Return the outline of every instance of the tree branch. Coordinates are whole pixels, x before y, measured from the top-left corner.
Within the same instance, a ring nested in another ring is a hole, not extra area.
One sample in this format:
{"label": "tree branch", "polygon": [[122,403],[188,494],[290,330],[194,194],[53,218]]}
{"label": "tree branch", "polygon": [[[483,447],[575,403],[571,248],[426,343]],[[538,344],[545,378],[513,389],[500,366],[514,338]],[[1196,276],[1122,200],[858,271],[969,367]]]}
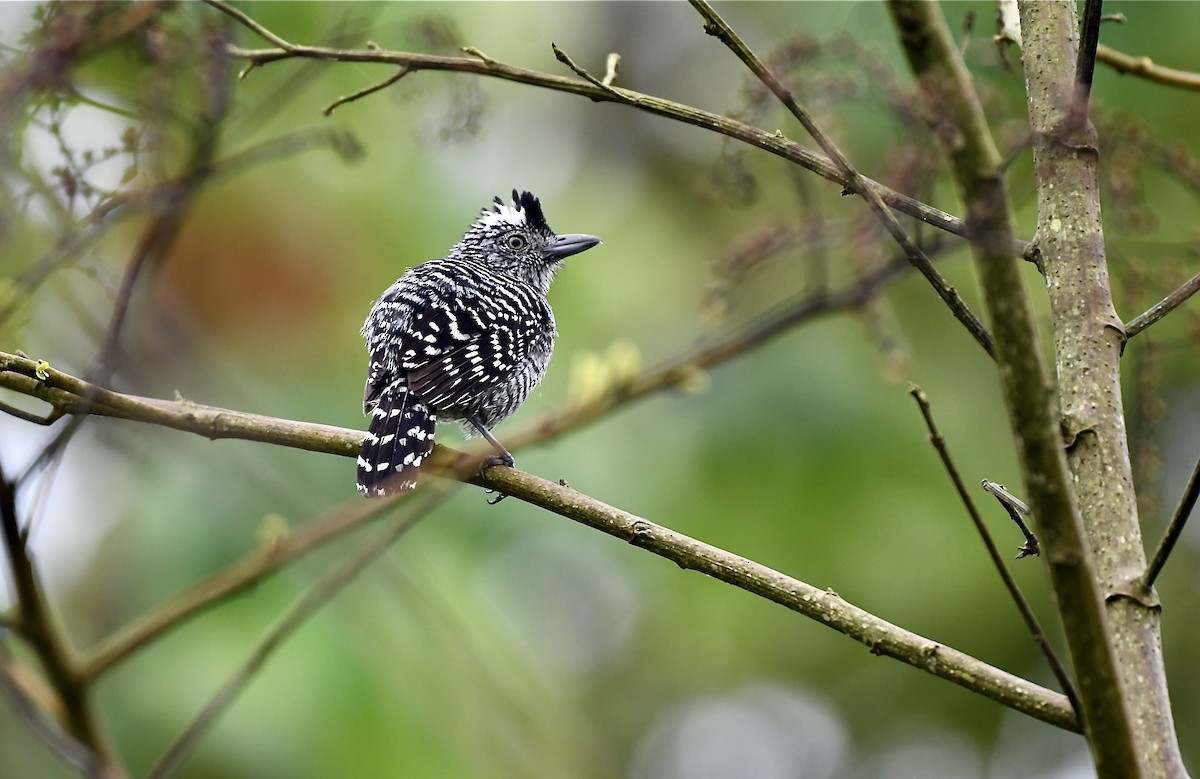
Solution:
{"label": "tree branch", "polygon": [[[957,185],[969,215],[974,253],[996,336],[1000,376],[1025,483],[1058,602],[1078,684],[1082,715],[1095,761],[1103,776],[1139,776],[1140,767],[1121,684],[1121,674],[1109,635],[1103,596],[1084,532],[1062,442],[1060,422],[1049,391],[1055,384],[1044,359],[1035,317],[1018,258],[1012,254],[1013,218],[1002,163],[973,83],[939,7],[931,3],[893,0],[889,7],[907,57],[918,80],[927,111],[948,129],[937,135],[953,165]],[[1052,48],[1035,56],[1030,47],[1046,46],[1046,32],[1027,22],[1023,5],[1021,11],[1027,73],[1031,62],[1060,61],[1065,53]],[[1065,93],[1057,96],[1065,111],[1071,107],[1071,81]],[[1051,186],[1071,193],[1096,190],[1057,185]]]}
{"label": "tree branch", "polygon": [[994,346],[992,338],[983,324],[958,295],[956,291],[935,268],[894,215],[885,205],[875,190],[870,187],[844,154],[798,103],[790,92],[705,0],[688,0],[706,20],[705,31],[721,40],[768,88],[800,123],[836,165],[843,178],[850,182],[850,190],[862,195],[870,209],[902,248],[913,265],[922,273],[954,315],[990,356],[994,356]]}
{"label": "tree branch", "polygon": [[[28,671],[13,658],[6,645],[0,642],[0,684],[8,695],[16,711],[29,727],[45,744],[62,758],[90,776],[95,776],[102,770],[92,750],[60,727],[62,711],[55,693],[47,687],[41,679]],[[29,689],[36,685],[36,690]]]}
{"label": "tree branch", "polygon": [[60,722],[67,735],[62,741],[63,745],[81,745],[88,752],[85,756],[73,749],[62,754],[73,761],[85,760],[89,776],[115,779],[123,775],[112,758],[111,749],[95,718],[89,685],[75,670],[71,649],[65,642],[55,622],[20,530],[16,504],[16,487],[0,469],[0,527],[9,570],[13,580],[18,612],[17,631],[31,646],[58,697],[57,706]]}
{"label": "tree branch", "polygon": [[1100,43],[1096,50],[1097,60],[1109,66],[1121,74],[1131,74],[1159,84],[1189,90],[1200,91],[1200,74],[1192,72],[1173,69],[1156,65],[1150,57],[1136,57],[1125,54]]}
{"label": "tree branch", "polygon": [[[346,49],[292,44],[267,30],[240,11],[219,0],[204,0],[207,4],[231,16],[279,47],[271,49],[246,49],[235,46],[226,47],[229,55],[251,62],[243,76],[255,67],[286,59],[310,59],[333,62],[379,63],[416,70],[449,71],[491,77],[585,97],[596,102],[613,102],[733,138],[787,160],[839,185],[849,193],[864,195],[833,161],[778,133],[772,133],[708,111],[619,87],[600,85],[505,64],[490,58],[474,56],[452,57],[379,49]],[[966,237],[966,225],[963,220],[864,177],[861,185],[876,193],[890,207],[950,233]],[[1018,242],[1017,251],[1024,251],[1027,244]]]}
{"label": "tree branch", "polygon": [[1130,320],[1124,327],[1125,340],[1127,341],[1160,320],[1173,310],[1184,303],[1200,289],[1200,273],[1198,273],[1145,312]]}
{"label": "tree branch", "polygon": [[1198,460],[1168,528],[1158,546],[1152,560],[1141,577],[1140,584],[1146,590],[1152,588],[1156,580],[1181,534],[1186,523],[1200,496],[1200,460]]}
{"label": "tree branch", "polygon": [[1081,711],[1077,694],[1069,675],[1051,645],[1033,611],[1007,567],[983,519],[969,494],[949,451],[948,447],[934,420],[928,398],[923,390],[914,384],[910,388],[910,393],[917,402],[929,432],[929,438],[985,546],[986,550],[1004,585],[1043,656],[1076,713]]}
{"label": "tree branch", "polygon": [[[561,485],[506,467],[492,467],[479,476],[475,459],[438,445],[429,471],[502,492],[616,537],[679,564],[768,599],[829,626],[868,646],[873,653],[889,656],[971,690],[1028,715],[1070,731],[1079,728],[1065,697],[880,619],[826,591],[615,508]],[[217,438],[239,438],[351,457],[356,456],[363,433],[341,428],[278,419],[180,401],[151,400],[98,389],[88,412],[155,424]],[[33,378],[38,365],[31,360],[0,352],[0,385],[53,402],[68,410],[78,403],[78,393],[89,393],[91,385],[43,365],[44,382]]]}
{"label": "tree branch", "polygon": [[[1159,606],[1139,593],[1136,578],[1146,567],[1130,459],[1120,379],[1120,353],[1126,337],[1111,297],[1102,220],[1096,132],[1090,123],[1072,123],[1078,27],[1074,0],[1019,0],[1024,39],[1024,70],[1028,110],[1034,138],[1034,168],[1038,199],[1038,243],[1046,282],[1059,385],[1059,419],[1084,536],[1069,546],[1084,553],[1076,575],[1089,578],[1105,605],[1099,622],[1091,624],[1091,596],[1074,600],[1059,595],[1069,640],[1089,645],[1075,661],[1091,748],[1100,776],[1186,776],[1175,731],[1162,653]],[[1083,690],[1082,679],[1105,680],[1090,692]],[[1039,534],[1051,557],[1051,543],[1044,532]],[[1034,505],[1035,516],[1043,520],[1041,509]],[[1076,533],[1074,522],[1062,528]]]}

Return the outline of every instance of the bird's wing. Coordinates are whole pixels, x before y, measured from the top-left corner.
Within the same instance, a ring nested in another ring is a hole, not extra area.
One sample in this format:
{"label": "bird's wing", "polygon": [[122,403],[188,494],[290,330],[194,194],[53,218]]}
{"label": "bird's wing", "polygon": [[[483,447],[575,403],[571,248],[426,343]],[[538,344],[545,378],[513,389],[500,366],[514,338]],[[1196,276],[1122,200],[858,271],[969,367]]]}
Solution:
{"label": "bird's wing", "polygon": [[374,407],[383,391],[398,380],[403,380],[409,372],[436,361],[459,344],[473,340],[482,330],[481,325],[469,316],[464,317],[453,288],[443,275],[428,270],[430,263],[412,269],[386,291],[372,308],[363,329],[370,357],[367,379],[364,390],[364,414]]}
{"label": "bird's wing", "polygon": [[427,283],[421,275],[403,278],[378,301],[363,331],[390,333],[368,344],[371,359],[363,406],[369,410],[385,387],[401,377],[407,377],[408,390],[433,408],[457,409],[480,391],[503,382],[527,359],[535,334],[554,324],[548,308],[529,299],[517,301],[502,289],[467,287],[448,288],[443,285]]}
{"label": "bird's wing", "polygon": [[508,327],[493,326],[444,352],[435,359],[411,370],[408,375],[410,388],[416,395],[433,408],[457,409],[469,402],[471,398],[506,381],[514,369],[523,363],[527,355],[532,330],[519,330]]}

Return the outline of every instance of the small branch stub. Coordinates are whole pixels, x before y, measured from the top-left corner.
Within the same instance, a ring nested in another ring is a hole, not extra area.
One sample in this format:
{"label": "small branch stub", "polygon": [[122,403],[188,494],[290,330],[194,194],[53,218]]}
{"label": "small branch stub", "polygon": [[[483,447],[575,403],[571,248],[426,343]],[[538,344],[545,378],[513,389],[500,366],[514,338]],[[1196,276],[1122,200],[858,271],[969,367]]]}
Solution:
{"label": "small branch stub", "polygon": [[1029,556],[1040,556],[1040,546],[1038,540],[1022,517],[1031,515],[1028,506],[1005,489],[1003,485],[984,479],[981,483],[982,488],[994,496],[1006,510],[1025,537],[1026,543],[1018,548],[1017,560]]}

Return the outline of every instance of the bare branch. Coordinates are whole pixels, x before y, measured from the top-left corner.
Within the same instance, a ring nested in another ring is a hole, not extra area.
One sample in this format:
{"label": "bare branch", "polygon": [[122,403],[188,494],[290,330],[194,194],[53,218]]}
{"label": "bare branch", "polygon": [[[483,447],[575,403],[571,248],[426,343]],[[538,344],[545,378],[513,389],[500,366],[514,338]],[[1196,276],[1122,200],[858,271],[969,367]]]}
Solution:
{"label": "bare branch", "polygon": [[1200,496],[1200,460],[1198,460],[1168,528],[1158,546],[1153,558],[1140,579],[1141,586],[1147,590],[1153,586],[1183,530],[1186,523]]}
{"label": "bare branch", "polygon": [[622,94],[617,92],[612,88],[611,83],[606,83],[592,75],[584,69],[574,63],[572,59],[555,44],[552,42],[551,47],[557,59],[571,69],[574,73],[595,86],[602,89],[619,98],[622,98]]}
{"label": "bare branch", "polygon": [[[58,755],[90,776],[100,775],[103,769],[96,756],[88,747],[60,728],[58,722],[51,718],[47,713],[62,714],[61,707],[54,693],[43,685],[40,679],[27,671],[16,662],[4,644],[0,642],[0,684],[8,694],[15,710],[37,736]],[[29,689],[30,683],[39,684],[40,688],[35,695]]]}
{"label": "bare branch", "polygon": [[[459,72],[501,79],[581,96],[594,101],[622,103],[643,111],[731,137],[785,159],[839,185],[852,194],[863,194],[859,186],[872,190],[890,207],[948,232],[965,237],[968,231],[963,220],[865,177],[857,185],[830,159],[783,136],[701,109],[623,88],[601,85],[504,64],[486,56],[471,47],[466,48],[475,56],[453,57],[372,48],[350,49],[298,45],[283,41],[283,46],[271,49],[246,49],[235,46],[226,47],[231,56],[247,60],[255,67],[287,59],[311,59],[334,62],[381,63],[418,71],[426,70]],[[241,21],[246,15],[219,0],[204,0],[210,5]],[[253,21],[248,27],[258,33],[265,29]],[[1024,251],[1026,243],[1018,241],[1016,251]],[[279,38],[272,33],[264,36],[273,41]]]}
{"label": "bare branch", "polygon": [[863,197],[871,210],[903,249],[911,262],[926,278],[954,315],[990,356],[994,356],[994,346],[992,338],[983,324],[958,295],[956,291],[933,266],[929,259],[911,237],[892,212],[841,151],[798,103],[790,92],[705,0],[688,0],[706,20],[705,31],[724,42],[776,96],[788,109],[831,159],[845,179],[850,182],[850,189]]}
{"label": "bare branch", "polygon": [[[475,459],[438,445],[430,464],[430,473],[452,477],[510,495],[632,543],[676,563],[771,600],[829,626],[869,646],[873,653],[886,655],[953,682],[1038,719],[1071,731],[1079,727],[1065,697],[992,667],[976,659],[902,629],[842,600],[836,595],[791,578],[773,570],[602,503],[566,487],[508,467],[492,467],[479,475]],[[179,401],[151,400],[96,388],[88,412],[152,423],[218,438],[241,438],[351,457],[356,456],[363,433],[334,427],[284,420]],[[43,383],[32,377],[38,366],[34,361],[0,352],[0,385],[35,395],[66,408],[78,402],[78,394],[91,392],[91,385],[50,368]]]}
{"label": "bare branch", "polygon": [[322,110],[323,115],[330,116],[336,108],[344,104],[354,101],[391,86],[410,73],[411,69],[406,66],[400,68],[394,75],[378,83],[355,92],[338,98]]}
{"label": "bare branch", "polygon": [[1200,289],[1200,272],[1199,272],[1159,302],[1124,325],[1125,340],[1127,341],[1166,316],[1170,312],[1184,303]]}
{"label": "bare branch", "polygon": [[219,0],[203,0],[208,4],[220,10],[263,38],[286,52],[292,52],[300,49],[274,33],[234,6]]}
{"label": "bare branch", "polygon": [[1136,57],[1125,54],[1100,43],[1096,51],[1097,60],[1111,67],[1119,73],[1134,75],[1162,85],[1200,92],[1200,73],[1178,70],[1156,65],[1150,57]]}
{"label": "bare branch", "polygon": [[[1075,494],[1075,473],[1068,466],[1059,411],[1052,403],[1054,378],[1045,361],[1036,320],[1018,258],[1011,252],[1014,218],[999,154],[970,73],[957,50],[941,9],[935,4],[910,0],[893,0],[889,7],[907,57],[918,80],[925,104],[933,107],[947,132],[937,135],[953,165],[957,185],[972,221],[972,247],[997,339],[1001,383],[1021,463],[1024,484],[1035,516],[1051,582],[1055,589],[1079,688],[1082,719],[1087,722],[1094,759],[1112,775],[1139,776],[1140,765],[1121,680],[1122,672],[1110,634],[1103,592]],[[1074,30],[1071,22],[1027,19],[1030,8],[1062,10],[1062,4],[1022,3],[1020,7],[1031,118],[1035,116],[1035,163],[1049,139],[1040,109],[1047,83],[1072,68],[1059,34]],[[1039,171],[1039,216],[1047,218],[1041,198],[1056,187],[1067,192],[1094,191],[1089,185],[1064,186],[1061,178],[1045,180],[1046,168]],[[1056,92],[1059,110],[1070,110],[1072,82],[1067,79],[1065,91]],[[1035,77],[1033,63],[1055,62],[1055,68],[1041,67]],[[1079,225],[1092,225],[1087,216],[1078,215]],[[1075,213],[1069,207],[1051,213]],[[1100,313],[1086,319],[1102,322]],[[1071,320],[1079,327],[1077,311]],[[1083,148],[1072,143],[1072,152]]]}
{"label": "bare branch", "polygon": [[1040,556],[1040,545],[1035,535],[1028,526],[1023,517],[1031,515],[1028,506],[1014,496],[1002,485],[984,478],[981,482],[982,489],[993,495],[1006,511],[1025,537],[1025,544],[1018,548],[1017,559],[1022,559],[1028,556]]}
{"label": "bare branch", "polygon": [[945,440],[935,423],[927,395],[917,385],[911,384],[909,392],[917,402],[929,432],[929,438],[980,536],[991,560],[1023,620],[1076,713],[1081,711],[1077,695],[1069,675],[1051,645],[1034,613],[1008,568],[970,495],[952,458]]}

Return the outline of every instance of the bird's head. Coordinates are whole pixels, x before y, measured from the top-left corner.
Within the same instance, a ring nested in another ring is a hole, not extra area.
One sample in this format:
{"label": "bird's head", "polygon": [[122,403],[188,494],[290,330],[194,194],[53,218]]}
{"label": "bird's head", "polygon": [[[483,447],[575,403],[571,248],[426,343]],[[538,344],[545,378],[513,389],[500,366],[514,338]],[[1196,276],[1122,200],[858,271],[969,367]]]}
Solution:
{"label": "bird's head", "polygon": [[518,278],[545,292],[555,272],[565,258],[586,250],[600,243],[600,239],[592,235],[578,234],[556,235],[547,223],[539,199],[530,193],[513,190],[511,206],[496,196],[492,208],[485,208],[481,215],[451,251],[451,255],[480,262],[495,270]]}

